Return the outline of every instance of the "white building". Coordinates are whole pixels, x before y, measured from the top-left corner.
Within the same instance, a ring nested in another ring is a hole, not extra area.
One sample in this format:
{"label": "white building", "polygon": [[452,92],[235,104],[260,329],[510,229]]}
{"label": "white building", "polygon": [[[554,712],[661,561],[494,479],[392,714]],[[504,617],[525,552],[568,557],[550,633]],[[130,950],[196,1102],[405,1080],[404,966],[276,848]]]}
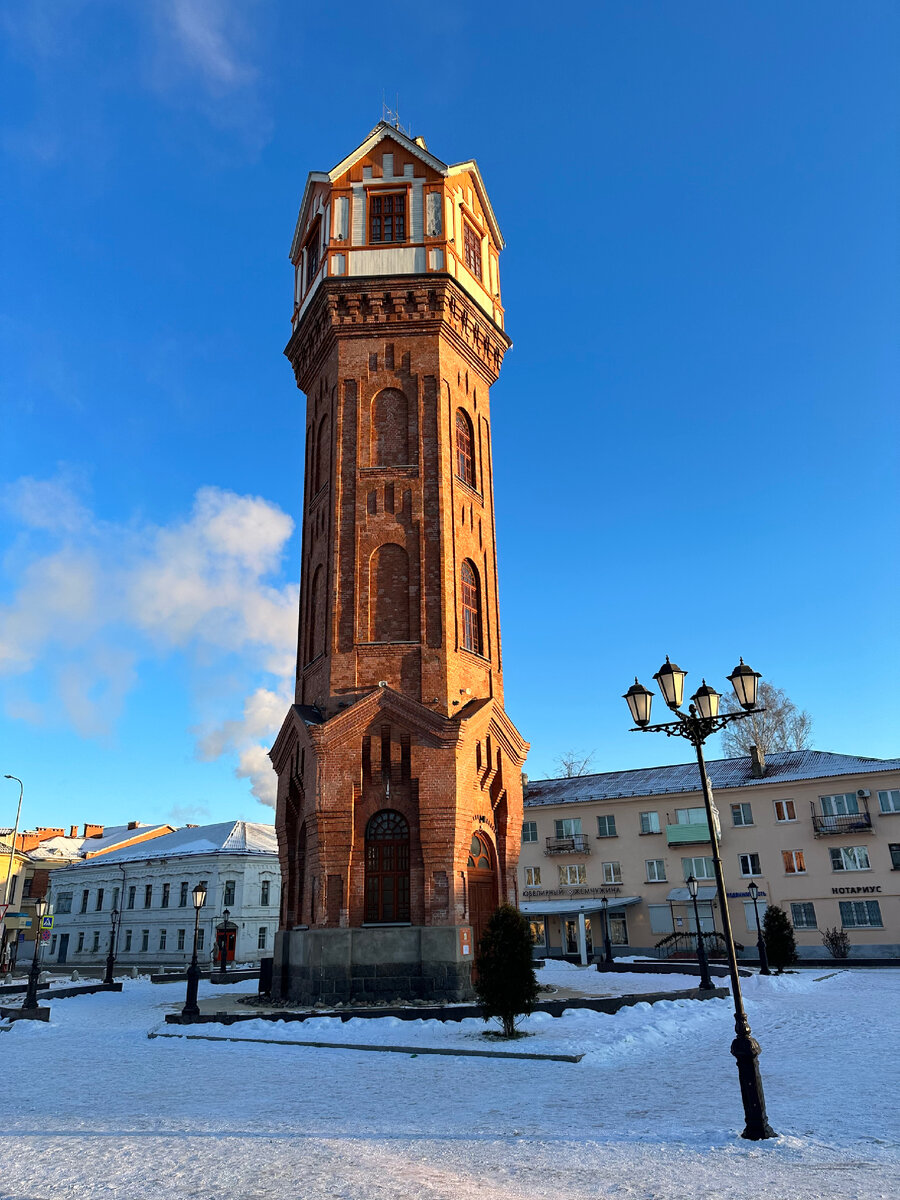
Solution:
{"label": "white building", "polygon": [[208,897],[199,919],[198,954],[201,966],[208,966],[216,953],[217,931],[224,923],[224,909],[229,909],[228,961],[255,964],[270,954],[280,911],[280,874],[274,826],[241,821],[189,827],[52,872],[49,898],[55,922],[44,957],[45,965],[101,967],[109,951],[113,908],[118,913],[117,968],[184,968],[191,960],[194,926],[193,887],[204,881]]}

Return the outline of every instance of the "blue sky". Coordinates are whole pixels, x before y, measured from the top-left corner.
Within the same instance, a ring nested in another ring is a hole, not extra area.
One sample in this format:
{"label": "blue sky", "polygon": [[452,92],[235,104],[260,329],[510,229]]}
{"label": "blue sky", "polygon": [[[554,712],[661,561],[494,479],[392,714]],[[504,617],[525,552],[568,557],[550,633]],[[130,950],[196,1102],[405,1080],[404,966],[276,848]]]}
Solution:
{"label": "blue sky", "polygon": [[563,750],[594,751],[597,770],[685,760],[685,744],[631,733],[622,694],[637,672],[646,684],[665,656],[721,687],[740,654],[812,714],[817,748],[886,757],[898,754],[898,250],[897,4],[783,3],[412,4],[319,6],[215,0],[63,0],[41,6],[0,1],[0,153],[2,157],[0,369],[0,769],[26,781],[25,824],[273,817],[250,790],[266,794],[264,750],[286,707],[296,630],[303,401],[281,352],[289,334],[292,279],[287,251],[307,171],[331,168],[381,119],[382,92],[399,97],[401,119],[445,162],[477,158],[508,244],[500,264],[511,349],[492,397],[507,710],[532,745],[528,773],[551,776]]}

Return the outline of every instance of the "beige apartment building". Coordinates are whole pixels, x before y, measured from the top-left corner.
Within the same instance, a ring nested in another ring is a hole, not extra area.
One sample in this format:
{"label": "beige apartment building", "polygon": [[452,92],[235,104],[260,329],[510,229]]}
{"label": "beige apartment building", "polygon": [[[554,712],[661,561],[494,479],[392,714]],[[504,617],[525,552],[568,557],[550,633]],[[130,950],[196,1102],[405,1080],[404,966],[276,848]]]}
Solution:
{"label": "beige apartment building", "polygon": [[[809,750],[707,762],[721,827],[721,852],[733,932],[745,958],[756,958],[756,923],[748,886],[753,879],[758,887],[760,921],[768,904],[779,904],[792,920],[800,958],[828,958],[821,931],[835,927],[848,933],[851,958],[900,958],[900,759],[882,760]],[[603,902],[605,898],[614,955],[692,953],[696,923],[686,881],[691,874],[699,881],[698,906],[702,930],[722,930],[697,763],[530,782],[526,790],[522,846],[518,870],[520,908],[532,921],[538,953],[587,959],[603,954]],[[669,936],[668,946],[657,950],[657,943]]]}

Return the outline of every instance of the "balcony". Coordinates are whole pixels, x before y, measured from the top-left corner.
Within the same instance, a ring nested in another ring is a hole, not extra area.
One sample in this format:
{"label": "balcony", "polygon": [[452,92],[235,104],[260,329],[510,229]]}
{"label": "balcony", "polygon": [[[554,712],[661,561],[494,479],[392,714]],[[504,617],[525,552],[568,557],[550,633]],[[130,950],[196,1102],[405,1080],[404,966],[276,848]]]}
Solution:
{"label": "balcony", "polygon": [[546,843],[545,855],[568,854],[591,854],[591,849],[588,835],[577,834],[567,837],[549,837],[545,839]]}
{"label": "balcony", "polygon": [[711,840],[707,821],[696,823],[684,823],[666,824],[667,846],[680,846],[692,844],[707,843]]}
{"label": "balcony", "polygon": [[814,803],[810,802],[812,820],[815,836],[850,834],[862,832],[872,832],[873,828],[871,815],[867,810],[856,813],[837,815],[828,815],[816,811]]}

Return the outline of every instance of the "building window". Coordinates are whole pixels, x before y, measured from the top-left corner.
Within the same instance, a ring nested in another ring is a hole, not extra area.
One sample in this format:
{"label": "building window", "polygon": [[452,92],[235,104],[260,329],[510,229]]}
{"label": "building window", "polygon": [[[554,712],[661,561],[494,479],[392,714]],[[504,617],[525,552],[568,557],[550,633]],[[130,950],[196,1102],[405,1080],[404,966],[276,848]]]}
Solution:
{"label": "building window", "polygon": [[655,811],[640,812],[640,830],[641,834],[652,834],[661,832],[659,813]]}
{"label": "building window", "polygon": [[93,931],[92,950],[93,953],[97,953],[99,950],[99,944],[100,934],[98,930]]}
{"label": "building window", "polygon": [[679,808],[675,810],[676,819],[676,823],[680,825],[693,824],[706,824],[706,812],[704,807],[693,807],[691,808]]}
{"label": "building window", "polygon": [[470,487],[475,488],[474,447],[474,438],[472,425],[467,413],[462,409],[457,409],[456,416],[456,473],[458,478]]}
{"label": "building window", "polygon": [[713,860],[711,856],[699,856],[697,857],[682,857],[683,876],[685,881],[692,875],[697,879],[715,879]]}
{"label": "building window", "polygon": [[136,886],[130,886],[128,890],[127,905],[127,909],[134,909],[136,896]]}
{"label": "building window", "polygon": [[598,816],[598,837],[613,837],[617,836],[616,831],[615,817],[611,815],[606,816]]}
{"label": "building window", "polygon": [[118,910],[119,905],[120,889],[118,886],[113,889],[112,909]]}
{"label": "building window", "polygon": [[660,859],[645,860],[646,876],[647,882],[664,882],[667,878],[665,861]]}
{"label": "building window", "polygon": [[124,952],[130,952],[132,947],[132,930],[128,928],[125,932],[125,937]]}
{"label": "building window", "polygon": [[55,912],[58,914],[67,914],[71,913],[73,894],[72,892],[61,892],[58,896],[55,905]]}
{"label": "building window", "polygon": [[97,892],[97,896],[96,900],[95,911],[102,911],[103,906],[104,892],[104,888],[99,888]]}
{"label": "building window", "polygon": [[147,952],[149,947],[149,930],[145,929],[142,931],[141,952]]}
{"label": "building window", "polygon": [[482,280],[482,268],[481,237],[464,219],[463,225],[464,259],[466,265],[473,275],[480,281]]}
{"label": "building window", "polygon": [[892,870],[900,870],[900,844],[890,844],[889,849],[891,857]]}
{"label": "building window", "polygon": [[50,951],[51,957],[56,951],[57,939],[57,935],[53,934],[51,937],[50,947]]}
{"label": "building window", "polygon": [[793,800],[780,800],[774,801],[775,817],[776,821],[781,823],[792,822],[796,820],[795,806]]}
{"label": "building window", "polygon": [[144,907],[149,909],[152,905],[152,899],[153,885],[148,883],[145,887]]}
{"label": "building window", "polygon": [[537,826],[536,821],[524,821],[522,828],[522,843],[535,843],[538,841]]}
{"label": "building window", "polygon": [[752,825],[753,821],[751,807],[749,803],[731,804],[732,819],[734,826],[745,826]]}
{"label": "building window", "polygon": [[558,870],[559,885],[563,886],[576,886],[586,884],[586,867],[582,864],[560,866]]}
{"label": "building window", "polygon": [[813,930],[817,929],[817,923],[814,904],[811,902],[792,902],[790,906],[792,923],[795,929],[800,929]]}
{"label": "building window", "polygon": [[841,794],[829,795],[819,797],[823,816],[836,816],[855,815],[859,814],[859,802],[855,793],[845,793]]}
{"label": "building window", "polygon": [[739,855],[740,871],[742,876],[745,877],[761,875],[760,859],[758,853],[745,853]]}
{"label": "building window", "polygon": [[199,952],[204,949],[205,939],[205,929],[201,928],[197,929],[196,939],[197,951]]}
{"label": "building window", "polygon": [[[25,879],[23,883],[22,896],[23,899],[32,897],[33,876]],[[13,879],[17,878],[15,875]]]}
{"label": "building window", "polygon": [[879,806],[882,813],[887,814],[900,812],[900,789],[892,789],[894,790],[878,791]]}
{"label": "building window", "polygon": [[321,221],[316,219],[312,232],[304,245],[304,249],[306,256],[306,276],[305,281],[306,289],[310,287],[317,273],[320,262],[321,234]]}
{"label": "building window", "polygon": [[200,880],[200,885],[206,893],[206,898],[203,907],[205,907],[208,899],[209,899],[208,880]]}
{"label": "building window", "polygon": [[79,931],[78,937],[77,950],[79,952],[83,951],[84,947],[85,934],[84,931]]}
{"label": "building window", "polygon": [[262,950],[266,948],[267,940],[267,927],[259,927],[257,949]]}
{"label": "building window", "polygon": [[555,835],[557,839],[571,838],[582,835],[582,822],[580,818],[555,819]]}
{"label": "building window", "polygon": [[410,918],[410,837],[408,822],[398,811],[382,810],[374,815],[368,822],[365,833],[365,922],[370,923],[408,922]]}
{"label": "building window", "polygon": [[260,906],[265,907],[270,905],[270,882],[267,878],[261,881],[260,890]]}
{"label": "building window", "polygon": [[883,924],[879,902],[874,900],[864,900],[862,901],[840,901],[839,904],[842,926],[846,928],[883,928]]}
{"label": "building window", "polygon": [[169,908],[170,888],[170,883],[164,883],[162,887],[161,908]]}
{"label": "building window", "polygon": [[801,850],[782,851],[784,869],[786,874],[790,874],[805,873],[806,869],[805,864],[804,852]]}
{"label": "building window", "polygon": [[379,192],[369,192],[369,239],[370,243],[401,242],[406,238],[405,224],[406,220],[406,192]]}
{"label": "building window", "polygon": [[235,892],[236,884],[234,880],[226,880],[224,887],[223,905],[229,907],[233,906],[235,902]]}
{"label": "building window", "polygon": [[602,862],[602,875],[604,884],[620,884],[622,881],[621,866],[620,862],[612,861],[612,862]]}
{"label": "building window", "polygon": [[834,871],[857,871],[870,869],[870,865],[867,848],[861,846],[853,847],[830,848],[831,865]]}
{"label": "building window", "polygon": [[80,912],[83,914],[87,912],[89,896],[89,889],[84,889],[82,893]]}
{"label": "building window", "polygon": [[185,947],[186,930],[182,928],[177,930],[177,942],[176,946],[179,951],[183,951]]}
{"label": "building window", "polygon": [[461,566],[461,596],[463,631],[463,644],[465,649],[478,655],[482,653],[481,615],[481,597],[477,572],[470,560],[464,560]]}
{"label": "building window", "polygon": [[179,907],[186,907],[188,902],[188,882],[183,880],[180,884],[179,899]]}
{"label": "building window", "polygon": [[540,886],[541,880],[541,867],[525,867],[525,887],[536,887]]}
{"label": "building window", "polygon": [[535,946],[546,947],[546,933],[545,922],[540,919],[535,919],[530,922],[531,931],[533,942]]}
{"label": "building window", "polygon": [[668,934],[674,932],[674,921],[671,906],[667,904],[649,904],[648,909],[650,928],[651,933],[660,934]]}
{"label": "building window", "polygon": [[161,951],[166,949],[167,935],[167,929],[160,929],[159,934],[159,950]]}
{"label": "building window", "polygon": [[759,900],[755,909],[752,901],[744,901],[745,919],[746,931],[755,933],[757,929],[756,920],[757,910],[759,916],[760,928],[762,928],[764,916],[768,906],[765,901]]}

